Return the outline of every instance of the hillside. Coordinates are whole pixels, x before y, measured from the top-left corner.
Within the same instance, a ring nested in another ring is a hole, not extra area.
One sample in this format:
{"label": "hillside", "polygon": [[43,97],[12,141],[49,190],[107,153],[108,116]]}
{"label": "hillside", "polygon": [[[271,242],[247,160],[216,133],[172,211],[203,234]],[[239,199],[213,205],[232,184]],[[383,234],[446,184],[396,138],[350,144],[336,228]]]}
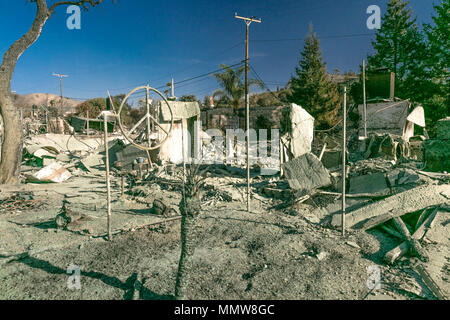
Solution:
{"label": "hillside", "polygon": [[[38,106],[56,106],[56,107],[60,106],[60,97],[54,94],[40,93],[35,93],[29,94],[24,95],[16,94],[15,99],[16,106],[23,109],[31,109],[33,105]],[[75,100],[66,98],[63,98],[64,111],[67,112],[73,111],[78,104],[82,103],[82,101]]]}

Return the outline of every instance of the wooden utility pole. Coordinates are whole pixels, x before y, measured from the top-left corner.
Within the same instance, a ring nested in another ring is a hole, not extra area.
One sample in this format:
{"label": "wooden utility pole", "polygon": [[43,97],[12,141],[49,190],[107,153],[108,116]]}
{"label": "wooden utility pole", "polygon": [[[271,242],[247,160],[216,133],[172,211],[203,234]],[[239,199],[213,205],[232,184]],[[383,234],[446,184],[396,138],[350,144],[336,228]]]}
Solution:
{"label": "wooden utility pole", "polygon": [[363,86],[363,112],[364,120],[363,118],[364,124],[364,138],[367,138],[367,114],[366,95],[366,87],[365,68],[365,61],[363,58],[362,63],[362,68]]}
{"label": "wooden utility pole", "polygon": [[60,81],[60,89],[61,105],[61,112],[62,110],[63,104],[63,100],[62,83],[62,78],[67,78],[68,76],[68,75],[53,73],[53,76],[59,77]]}
{"label": "wooden utility pole", "polygon": [[235,12],[235,18],[243,20],[246,24],[246,37],[245,60],[245,95],[246,117],[246,137],[247,141],[246,145],[247,161],[247,211],[250,212],[250,163],[249,159],[250,139],[250,133],[249,110],[249,94],[248,75],[248,71],[249,49],[248,45],[249,41],[249,27],[252,22],[261,23],[261,19],[256,19],[253,17],[248,18],[239,16]]}
{"label": "wooden utility pole", "polygon": [[345,225],[346,203],[345,199],[346,200],[345,196],[346,192],[346,118],[347,114],[346,107],[346,101],[347,89],[348,88],[344,87],[344,92],[343,115],[343,129],[342,152],[342,235],[345,236]]}

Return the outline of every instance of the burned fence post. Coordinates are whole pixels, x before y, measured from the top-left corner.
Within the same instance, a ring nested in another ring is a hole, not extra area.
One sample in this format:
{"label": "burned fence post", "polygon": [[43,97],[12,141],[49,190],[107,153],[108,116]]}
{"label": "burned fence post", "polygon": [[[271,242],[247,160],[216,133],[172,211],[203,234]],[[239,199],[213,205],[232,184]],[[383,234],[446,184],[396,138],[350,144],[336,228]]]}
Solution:
{"label": "burned fence post", "polygon": [[110,241],[112,237],[111,236],[111,198],[110,189],[109,162],[108,141],[108,129],[107,116],[104,112],[104,136],[105,158],[106,175],[107,197],[107,224],[108,240]]}
{"label": "burned fence post", "polygon": [[345,236],[345,223],[346,203],[345,199],[346,185],[346,112],[346,101],[347,89],[348,88],[344,87],[344,92],[343,115],[343,129],[342,152],[342,235]]}

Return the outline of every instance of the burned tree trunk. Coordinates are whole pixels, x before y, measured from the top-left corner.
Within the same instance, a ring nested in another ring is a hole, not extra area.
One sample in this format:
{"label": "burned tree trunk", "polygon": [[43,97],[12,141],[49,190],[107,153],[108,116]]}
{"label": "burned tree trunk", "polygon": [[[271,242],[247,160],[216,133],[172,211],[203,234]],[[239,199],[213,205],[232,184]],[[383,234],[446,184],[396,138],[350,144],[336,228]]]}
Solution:
{"label": "burned tree trunk", "polygon": [[200,166],[199,164],[191,164],[185,178],[183,176],[183,195],[179,206],[182,217],[181,224],[181,250],[175,288],[175,298],[179,300],[185,300],[189,298],[189,288],[191,284],[192,275],[194,272],[194,266],[193,257],[198,237],[198,217],[201,211],[201,202],[199,192],[204,184],[204,177],[198,173]]}
{"label": "burned tree trunk", "polygon": [[188,299],[188,291],[193,270],[193,263],[192,258],[195,248],[197,225],[197,217],[200,210],[200,205],[199,201],[196,197],[190,198],[186,197],[186,201],[182,200],[180,204],[180,211],[182,215],[181,226],[181,252],[178,269],[175,290],[175,299],[184,300]]}
{"label": "burned tree trunk", "polygon": [[0,112],[3,119],[4,127],[4,141],[2,145],[0,169],[0,184],[13,184],[18,182],[22,157],[22,132],[19,114],[17,109],[14,105],[11,95],[11,82],[13,74],[17,61],[24,51],[36,41],[40,35],[43,27],[49,16],[46,1],[44,0],[36,0],[37,8],[37,13],[34,21],[27,33],[14,43],[5,53],[2,64],[0,67]]}
{"label": "burned tree trunk", "polygon": [[0,69],[0,114],[3,120],[4,126],[4,140],[1,146],[0,175],[0,184],[13,184],[18,182],[22,157],[22,130],[20,120],[19,113],[12,100],[11,93],[11,81],[18,60],[23,53],[38,39],[41,34],[43,27],[57,6],[71,4],[79,5],[87,10],[86,3],[94,6],[100,4],[102,0],[61,1],[54,3],[49,9],[46,0],[31,0],[36,3],[37,9],[36,15],[31,27],[20,39],[13,43],[3,56],[3,60]]}
{"label": "burned tree trunk", "polygon": [[9,94],[0,93],[0,110],[4,125],[4,140],[1,145],[2,149],[0,168],[0,184],[13,184],[17,183],[20,172],[20,164],[22,160],[22,132],[20,120],[17,109],[15,107]]}

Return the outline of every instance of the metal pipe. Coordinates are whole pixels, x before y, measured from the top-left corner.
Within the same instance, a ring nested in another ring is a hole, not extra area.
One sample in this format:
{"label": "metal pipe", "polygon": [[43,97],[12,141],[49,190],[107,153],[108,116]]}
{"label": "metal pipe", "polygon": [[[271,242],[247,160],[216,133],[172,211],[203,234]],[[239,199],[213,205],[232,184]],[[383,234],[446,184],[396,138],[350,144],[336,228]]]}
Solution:
{"label": "metal pipe", "polygon": [[346,199],[345,195],[346,191],[346,118],[347,114],[346,105],[347,88],[345,86],[344,88],[344,92],[343,115],[343,130],[342,153],[342,235],[345,236],[345,224],[346,204]]}
{"label": "metal pipe", "polygon": [[108,238],[109,242],[112,238],[111,233],[111,202],[110,181],[110,173],[109,160],[108,139],[108,131],[107,120],[107,116],[104,112],[103,117],[104,115],[104,139],[105,155],[106,155],[105,159],[106,175],[107,197],[107,226]]}
{"label": "metal pipe", "polygon": [[363,89],[363,114],[364,120],[363,118],[364,124],[364,137],[367,138],[367,114],[366,95],[366,90],[365,71],[365,61],[363,58],[362,65]]}

